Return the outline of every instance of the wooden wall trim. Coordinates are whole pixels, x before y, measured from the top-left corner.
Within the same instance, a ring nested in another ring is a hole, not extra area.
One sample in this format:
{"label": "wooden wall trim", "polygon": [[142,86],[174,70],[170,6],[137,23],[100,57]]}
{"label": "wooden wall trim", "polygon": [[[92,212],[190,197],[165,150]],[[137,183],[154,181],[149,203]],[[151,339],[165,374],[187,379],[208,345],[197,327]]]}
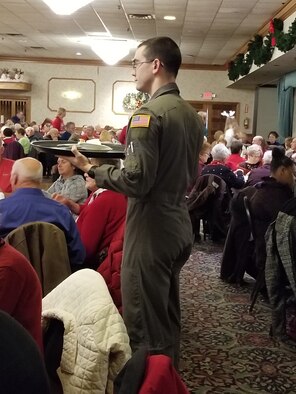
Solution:
{"label": "wooden wall trim", "polygon": [[[59,58],[37,57],[28,57],[6,56],[0,56],[0,61],[5,61],[35,63],[57,64],[70,65],[98,66],[111,67],[99,60],[75,59]],[[180,69],[193,70],[197,70],[220,71],[225,71],[227,67],[224,65],[199,64],[191,64],[182,64]],[[116,64],[116,67],[131,67],[131,63],[127,61],[123,61]]]}

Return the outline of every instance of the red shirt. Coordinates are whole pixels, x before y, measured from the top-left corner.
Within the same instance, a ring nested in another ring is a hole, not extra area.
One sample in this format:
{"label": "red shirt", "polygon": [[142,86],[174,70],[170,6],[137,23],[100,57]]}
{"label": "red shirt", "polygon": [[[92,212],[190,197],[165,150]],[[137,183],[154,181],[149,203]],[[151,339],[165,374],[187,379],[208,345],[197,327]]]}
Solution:
{"label": "red shirt", "polygon": [[245,159],[242,157],[237,153],[238,154],[231,154],[226,160],[225,165],[226,165],[233,171],[237,170],[240,163],[245,162]]}
{"label": "red shirt", "polygon": [[52,126],[60,131],[63,131],[64,130],[64,126],[63,119],[59,117],[55,117],[51,122]]}
{"label": "red shirt", "polygon": [[5,193],[11,193],[12,191],[10,181],[11,172],[14,161],[9,159],[3,158],[1,159],[0,160],[0,191],[4,192]]}
{"label": "red shirt", "polygon": [[37,343],[42,351],[41,307],[42,301],[42,291],[40,282],[37,274],[27,259],[19,252],[11,246],[6,243],[0,247],[0,308],[9,314],[14,318],[30,333]]}

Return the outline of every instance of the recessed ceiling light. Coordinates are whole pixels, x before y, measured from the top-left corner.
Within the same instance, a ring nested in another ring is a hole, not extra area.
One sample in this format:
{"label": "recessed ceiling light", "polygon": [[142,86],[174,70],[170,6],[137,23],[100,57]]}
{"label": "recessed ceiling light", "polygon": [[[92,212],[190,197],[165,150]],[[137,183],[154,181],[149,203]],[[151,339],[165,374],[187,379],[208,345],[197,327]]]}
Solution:
{"label": "recessed ceiling light", "polygon": [[176,20],[176,17],[174,16],[167,15],[166,17],[165,15],[163,19],[167,20],[172,21]]}
{"label": "recessed ceiling light", "polygon": [[78,56],[82,56],[82,53],[78,52],[76,52],[77,57]]}

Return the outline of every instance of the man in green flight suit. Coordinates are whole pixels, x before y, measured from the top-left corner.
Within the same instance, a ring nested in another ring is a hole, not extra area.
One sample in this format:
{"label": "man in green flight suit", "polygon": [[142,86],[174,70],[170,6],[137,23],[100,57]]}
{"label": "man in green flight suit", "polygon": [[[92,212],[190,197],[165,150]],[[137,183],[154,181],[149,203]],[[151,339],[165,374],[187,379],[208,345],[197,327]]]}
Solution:
{"label": "man in green flight suit", "polygon": [[134,113],[128,126],[126,156],[123,169],[119,170],[110,165],[95,167],[73,147],[74,158],[68,158],[71,162],[94,178],[98,186],[119,192],[128,196],[128,207],[121,278],[121,286],[123,305],[123,316],[128,332],[133,352],[142,346],[147,346],[151,354],[165,354],[171,357],[175,365],[178,366],[180,329],[179,280],[180,271],[190,255],[193,240],[191,223],[185,202],[186,190],[192,179],[196,175],[199,153],[203,140],[203,132],[204,126],[201,119],[190,105],[180,97],[178,88],[175,81],[182,60],[179,48],[175,42],[167,37],[156,37],[143,42],[138,46],[132,64],[137,89],[150,95],[151,99]]}

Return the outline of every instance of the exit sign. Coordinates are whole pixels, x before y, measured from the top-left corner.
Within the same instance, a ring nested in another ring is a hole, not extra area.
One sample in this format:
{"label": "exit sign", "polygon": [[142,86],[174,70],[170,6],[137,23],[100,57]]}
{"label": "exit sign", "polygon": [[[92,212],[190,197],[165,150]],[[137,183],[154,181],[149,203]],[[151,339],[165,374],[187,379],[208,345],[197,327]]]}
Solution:
{"label": "exit sign", "polygon": [[201,95],[202,99],[207,100],[211,100],[216,97],[216,95],[210,91],[207,91],[205,92]]}

